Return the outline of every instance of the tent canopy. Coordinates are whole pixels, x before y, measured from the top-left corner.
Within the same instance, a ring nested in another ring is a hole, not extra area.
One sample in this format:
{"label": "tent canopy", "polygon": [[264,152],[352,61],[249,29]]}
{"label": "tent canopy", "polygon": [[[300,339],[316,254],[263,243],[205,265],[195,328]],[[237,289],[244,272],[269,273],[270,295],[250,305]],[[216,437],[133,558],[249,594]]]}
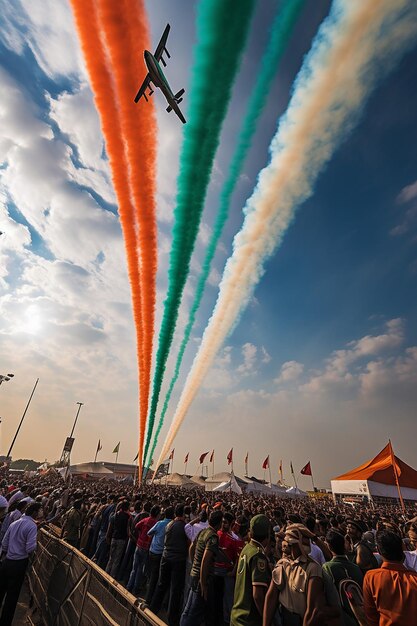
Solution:
{"label": "tent canopy", "polygon": [[401,487],[405,487],[417,489],[417,471],[415,470],[400,459],[392,454],[392,448],[390,442],[377,456],[354,469],[331,480],[336,481],[342,481],[355,480],[364,481],[368,480],[386,485],[396,485],[393,461],[395,458],[395,464],[399,480]]}
{"label": "tent canopy", "polygon": [[229,481],[225,481],[221,483],[216,487],[212,490],[218,492],[223,492],[230,491],[237,494],[241,495],[242,494],[242,490],[238,484],[233,474],[232,474],[230,479]]}
{"label": "tent canopy", "polygon": [[108,475],[114,476],[113,472],[105,467],[102,463],[96,463],[83,463],[71,466],[70,471],[72,475],[82,474],[105,475],[110,476]]}
{"label": "tent canopy", "polygon": [[286,492],[289,496],[296,497],[308,497],[308,494],[297,487],[295,487],[293,486],[286,490]]}

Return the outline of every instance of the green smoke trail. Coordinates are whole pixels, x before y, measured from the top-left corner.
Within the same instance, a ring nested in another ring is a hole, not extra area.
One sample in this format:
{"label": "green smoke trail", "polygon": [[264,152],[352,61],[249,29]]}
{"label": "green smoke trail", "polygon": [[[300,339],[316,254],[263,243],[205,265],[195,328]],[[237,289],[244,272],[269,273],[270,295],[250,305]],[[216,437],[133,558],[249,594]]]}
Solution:
{"label": "green smoke trail", "polygon": [[144,453],[145,459],[149,448],[162,381],[177,319],[182,293],[189,271],[189,264],[197,234],[215,154],[218,145],[221,130],[231,96],[232,88],[246,41],[255,0],[204,0],[200,1],[197,17],[197,44],[194,51],[194,62],[191,81],[189,113],[181,153],[176,207],[174,211],[173,238],[168,276],[168,293],[165,301],[156,361],[152,397],[148,418],[148,427]]}
{"label": "green smoke trail", "polygon": [[277,14],[273,23],[267,48],[260,63],[260,69],[255,86],[250,97],[238,140],[238,144],[229,167],[229,172],[221,193],[219,210],[203,263],[202,270],[196,289],[194,300],[177,358],[172,379],[168,389],[148,460],[152,458],[154,453],[174,386],[178,378],[183,357],[202,298],[214,255],[225,224],[228,218],[230,200],[252,141],[258,120],[264,109],[271,84],[295,24],[306,0],[286,0],[282,8]]}

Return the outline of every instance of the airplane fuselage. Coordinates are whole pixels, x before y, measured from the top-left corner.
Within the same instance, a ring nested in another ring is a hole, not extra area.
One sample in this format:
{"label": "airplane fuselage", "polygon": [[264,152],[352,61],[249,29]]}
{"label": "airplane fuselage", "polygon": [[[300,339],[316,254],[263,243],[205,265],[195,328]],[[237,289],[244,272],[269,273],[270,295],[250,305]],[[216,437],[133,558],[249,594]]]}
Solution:
{"label": "airplane fuselage", "polygon": [[144,58],[150,77],[150,81],[164,93],[165,97],[170,104],[175,101],[175,97],[163,72],[162,69],[152,53],[145,49],[144,54]]}

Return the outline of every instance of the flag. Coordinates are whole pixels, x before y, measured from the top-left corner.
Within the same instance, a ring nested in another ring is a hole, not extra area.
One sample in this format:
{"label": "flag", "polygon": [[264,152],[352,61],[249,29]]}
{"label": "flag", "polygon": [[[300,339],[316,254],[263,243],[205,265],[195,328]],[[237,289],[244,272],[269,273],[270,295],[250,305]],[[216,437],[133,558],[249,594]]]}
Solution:
{"label": "flag", "polygon": [[249,464],[248,463],[248,451],[245,458],[245,465]]}
{"label": "flag", "polygon": [[98,453],[102,448],[100,439],[99,439],[96,453]]}
{"label": "flag", "polygon": [[212,463],[214,459],[214,448],[211,454],[210,459],[209,458],[210,463]]}
{"label": "flag", "polygon": [[312,476],[311,465],[309,461],[301,470],[300,473],[303,475],[307,475]]}
{"label": "flag", "polygon": [[169,460],[173,460],[174,456],[174,450],[176,449],[172,449],[172,451],[169,457]]}
{"label": "flag", "polygon": [[228,465],[232,464],[233,460],[233,447],[229,452],[227,456],[227,459]]}
{"label": "flag", "polygon": [[132,462],[134,463],[138,458],[139,453],[138,452]]}
{"label": "flag", "polygon": [[279,471],[280,476],[281,480],[283,479],[283,475],[282,460],[280,460]]}
{"label": "flag", "polygon": [[269,454],[264,461],[262,467],[264,469],[268,469],[269,467]]}
{"label": "flag", "polygon": [[206,453],[201,454],[199,458],[199,464],[203,464],[204,460],[209,453],[210,452],[206,452]]}
{"label": "flag", "polygon": [[115,454],[119,453],[120,442],[119,442],[114,449],[112,453]]}
{"label": "flag", "polygon": [[291,472],[294,476],[294,472],[292,462],[290,462],[290,466]]}
{"label": "flag", "polygon": [[187,464],[188,462],[189,457],[189,453],[187,453],[184,460],[184,464]]}

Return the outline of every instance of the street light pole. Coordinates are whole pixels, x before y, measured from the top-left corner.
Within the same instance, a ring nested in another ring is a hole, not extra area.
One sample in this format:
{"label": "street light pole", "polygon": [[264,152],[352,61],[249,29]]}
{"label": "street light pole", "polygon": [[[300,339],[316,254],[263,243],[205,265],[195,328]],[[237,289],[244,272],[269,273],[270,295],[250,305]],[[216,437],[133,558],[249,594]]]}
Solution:
{"label": "street light pole", "polygon": [[67,437],[61,456],[59,463],[61,467],[69,467],[70,463],[70,456],[74,440],[73,436],[77,422],[81,407],[85,403],[77,402],[78,407],[76,415],[72,429],[69,437]]}
{"label": "street light pole", "polygon": [[81,409],[81,405],[82,407],[84,403],[80,402],[75,403],[78,405],[79,405],[78,408],[75,419],[70,436],[71,437],[72,437],[75,429],[78,418]]}
{"label": "street light pole", "polygon": [[25,409],[19,424],[7,454],[7,457],[10,457],[15,442],[23,422],[27,412],[29,406],[36,389],[37,385],[39,381],[39,378],[37,378],[34,386],[32,391]]}

